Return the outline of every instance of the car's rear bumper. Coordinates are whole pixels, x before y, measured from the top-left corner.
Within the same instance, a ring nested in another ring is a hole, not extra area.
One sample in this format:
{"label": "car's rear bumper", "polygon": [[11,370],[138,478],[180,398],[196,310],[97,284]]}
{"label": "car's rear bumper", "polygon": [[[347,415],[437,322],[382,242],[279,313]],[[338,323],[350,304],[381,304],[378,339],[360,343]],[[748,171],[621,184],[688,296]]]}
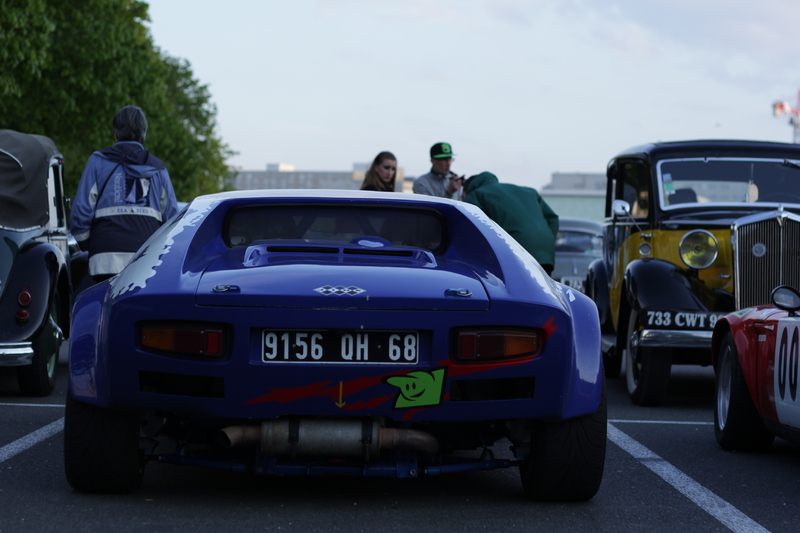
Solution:
{"label": "car's rear bumper", "polygon": [[[165,410],[201,418],[267,420],[283,416],[362,417],[377,417],[410,422],[456,422],[536,418],[559,419],[564,415],[563,385],[570,381],[570,370],[555,354],[541,356],[529,362],[504,368],[496,367],[473,373],[463,366],[428,364],[406,368],[386,367],[320,368],[314,365],[298,367],[256,365],[232,361],[204,369],[197,365],[157,361],[155,357],[140,353],[136,358],[138,363],[126,368],[116,367],[109,372],[108,405],[123,409]],[[428,401],[415,404],[404,397],[397,386],[390,385],[393,378],[409,379],[414,382],[439,383],[440,390]],[[80,376],[73,376],[72,385],[78,394],[91,387],[82,387]],[[320,378],[310,376],[325,369]]]}
{"label": "car's rear bumper", "polygon": [[31,364],[34,353],[31,342],[14,342],[12,343],[0,343],[0,366],[21,366]]}
{"label": "car's rear bumper", "polygon": [[[229,335],[224,356],[216,359],[173,356],[137,346],[136,324],[152,321],[155,315],[169,321],[179,318],[174,310],[157,308],[164,298],[154,298],[152,307],[137,297],[141,305],[115,308],[108,319],[97,321],[96,307],[76,304],[70,346],[70,394],[77,400],[111,409],[168,411],[195,418],[269,420],[285,416],[352,417],[382,417],[403,422],[532,419],[559,420],[596,412],[602,388],[602,368],[596,308],[587,298],[575,296],[584,328],[577,336],[572,316],[556,308],[495,302],[493,312],[391,311],[288,308],[274,309],[201,307],[190,313],[198,323],[222,323]],[[393,331],[419,333],[418,363],[402,365],[393,363],[286,361],[264,360],[265,331],[292,331],[311,321],[319,331],[383,331],[389,325]],[[487,323],[521,328],[536,327],[547,333],[540,353],[502,361],[458,362],[452,354],[453,332],[461,328],[483,327]],[[94,334],[98,322],[107,324],[108,329]]]}

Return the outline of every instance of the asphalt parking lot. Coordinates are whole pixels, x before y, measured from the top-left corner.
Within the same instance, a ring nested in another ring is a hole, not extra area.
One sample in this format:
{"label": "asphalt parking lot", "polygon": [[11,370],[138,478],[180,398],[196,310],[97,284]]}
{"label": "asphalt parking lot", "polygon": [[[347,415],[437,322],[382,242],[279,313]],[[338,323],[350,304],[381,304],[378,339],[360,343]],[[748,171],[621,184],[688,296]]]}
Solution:
{"label": "asphalt parking lot", "polygon": [[190,467],[149,464],[142,489],[133,494],[118,496],[87,495],[73,491],[63,475],[63,407],[66,390],[66,365],[62,355],[56,392],[48,398],[24,398],[17,392],[13,369],[0,369],[0,508],[0,531],[185,531],[216,531],[221,528],[266,531],[408,531],[411,526],[420,532],[445,530],[526,531],[753,531],[794,532],[800,519],[796,496],[800,493],[800,449],[779,439],[766,454],[727,453],[718,447],[713,434],[713,375],[709,368],[675,367],[667,401],[660,408],[642,408],[631,405],[622,379],[608,381],[609,434],[604,481],[597,496],[585,504],[534,504],[525,499],[516,469],[473,472],[408,480],[380,479],[275,478]]}

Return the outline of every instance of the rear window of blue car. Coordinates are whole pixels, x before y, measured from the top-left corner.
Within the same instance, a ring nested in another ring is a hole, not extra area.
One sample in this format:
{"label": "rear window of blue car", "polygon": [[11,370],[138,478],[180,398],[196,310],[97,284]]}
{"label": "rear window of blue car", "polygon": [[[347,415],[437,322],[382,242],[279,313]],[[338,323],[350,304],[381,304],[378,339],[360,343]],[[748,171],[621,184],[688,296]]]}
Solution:
{"label": "rear window of blue car", "polygon": [[395,246],[419,248],[435,252],[441,251],[445,241],[445,219],[436,211],[428,209],[410,209],[386,207],[338,207],[314,205],[282,205],[278,206],[253,206],[238,208],[229,213],[224,234],[228,246],[247,246],[258,241],[299,241],[313,243],[348,244],[366,236],[382,238]]}

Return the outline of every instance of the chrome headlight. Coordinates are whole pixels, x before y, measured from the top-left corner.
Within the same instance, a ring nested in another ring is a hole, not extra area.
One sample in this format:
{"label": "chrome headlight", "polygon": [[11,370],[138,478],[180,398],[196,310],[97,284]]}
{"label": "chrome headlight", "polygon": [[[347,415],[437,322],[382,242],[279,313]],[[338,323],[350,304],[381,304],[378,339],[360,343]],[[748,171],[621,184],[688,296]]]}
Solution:
{"label": "chrome headlight", "polygon": [[680,257],[687,266],[694,269],[703,269],[709,267],[716,260],[719,250],[718,243],[714,236],[709,232],[705,230],[694,230],[687,233],[682,239],[679,248]]}

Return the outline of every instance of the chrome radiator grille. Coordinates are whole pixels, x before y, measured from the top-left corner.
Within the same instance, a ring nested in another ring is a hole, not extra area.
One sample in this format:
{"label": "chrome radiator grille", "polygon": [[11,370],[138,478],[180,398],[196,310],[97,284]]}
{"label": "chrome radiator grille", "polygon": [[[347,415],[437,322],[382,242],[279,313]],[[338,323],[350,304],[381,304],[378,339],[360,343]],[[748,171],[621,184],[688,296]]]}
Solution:
{"label": "chrome radiator grille", "polygon": [[733,224],[732,245],[733,243],[736,296],[736,305],[738,309],[771,303],[770,296],[773,289],[780,285],[789,285],[800,289],[800,217],[781,210],[775,212],[759,214],[741,219]]}

